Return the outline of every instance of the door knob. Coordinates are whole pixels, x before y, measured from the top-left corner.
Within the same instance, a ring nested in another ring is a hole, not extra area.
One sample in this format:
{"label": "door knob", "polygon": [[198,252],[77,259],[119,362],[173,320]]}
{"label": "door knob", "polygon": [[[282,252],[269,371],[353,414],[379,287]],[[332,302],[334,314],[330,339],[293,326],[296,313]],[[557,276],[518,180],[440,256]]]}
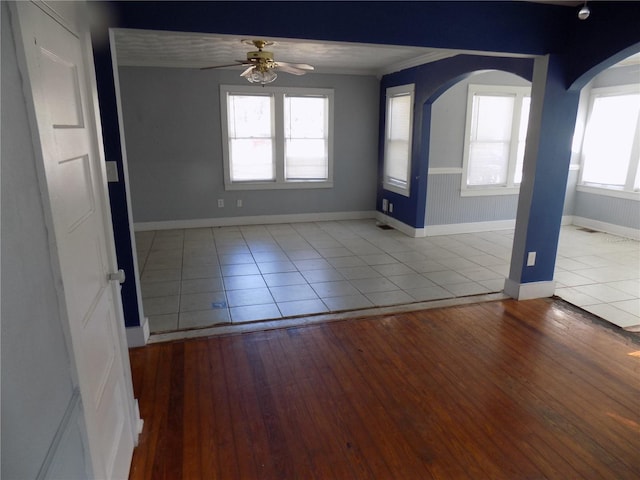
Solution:
{"label": "door knob", "polygon": [[121,284],[125,283],[126,277],[124,270],[120,269],[116,272],[112,272],[107,275],[108,280],[111,281],[117,281]]}

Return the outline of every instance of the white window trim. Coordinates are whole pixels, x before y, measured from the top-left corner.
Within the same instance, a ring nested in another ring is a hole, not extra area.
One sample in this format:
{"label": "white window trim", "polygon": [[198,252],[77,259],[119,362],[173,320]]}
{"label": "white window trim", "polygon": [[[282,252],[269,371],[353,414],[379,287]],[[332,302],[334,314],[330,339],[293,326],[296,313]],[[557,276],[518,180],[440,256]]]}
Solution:
{"label": "white window trim", "polygon": [[636,127],[636,132],[630,158],[625,185],[622,187],[610,185],[587,183],[583,182],[584,162],[584,157],[583,152],[586,139],[586,134],[596,98],[608,96],[616,96],[636,93],[640,93],[640,85],[636,84],[618,85],[617,86],[593,88],[590,93],[587,120],[585,124],[585,134],[583,135],[580,153],[580,171],[576,191],[618,198],[640,201],[640,191],[634,189],[635,177],[634,172],[640,176],[639,162],[640,158],[640,114],[637,120]]}
{"label": "white window trim", "polygon": [[586,193],[610,197],[638,201],[640,201],[640,192],[636,191],[630,191],[618,189],[611,187],[610,188],[590,185],[578,184],[576,187],[576,191]]}
{"label": "white window trim", "polygon": [[[513,179],[515,171],[518,142],[519,124],[522,108],[522,97],[531,96],[531,88],[527,86],[469,84],[468,92],[463,153],[463,163],[461,183],[461,197],[474,196],[515,195],[519,194],[520,184],[514,184]],[[509,162],[507,170],[507,185],[468,186],[467,184],[473,105],[473,98],[476,93],[504,96],[506,94],[512,94],[516,96],[516,101],[514,107],[511,136],[512,140],[510,145]]]}
{"label": "white window trim", "polygon": [[[408,84],[386,88],[385,101],[385,115],[384,136],[385,140],[384,145],[383,176],[383,189],[408,197],[410,196],[412,158],[413,146],[413,127],[414,113],[415,91],[415,84]],[[386,132],[387,126],[387,116],[389,112],[389,99],[401,95],[410,95],[410,109],[409,116],[411,120],[410,125],[409,140],[408,138],[409,148],[409,157],[407,163],[407,184],[405,188],[393,183],[389,182],[386,175],[387,149],[387,136]]]}
{"label": "white window trim", "polygon": [[[225,190],[253,190],[333,188],[333,183],[334,89],[281,87],[240,85],[220,85],[220,102],[222,137],[224,180]],[[274,105],[272,116],[275,133],[274,144],[274,156],[276,177],[275,181],[259,181],[235,182],[231,181],[229,157],[228,114],[227,94],[265,94],[274,96]],[[328,98],[328,113],[327,117],[328,139],[328,171],[327,180],[285,180],[284,173],[284,95],[315,96],[323,96]]]}

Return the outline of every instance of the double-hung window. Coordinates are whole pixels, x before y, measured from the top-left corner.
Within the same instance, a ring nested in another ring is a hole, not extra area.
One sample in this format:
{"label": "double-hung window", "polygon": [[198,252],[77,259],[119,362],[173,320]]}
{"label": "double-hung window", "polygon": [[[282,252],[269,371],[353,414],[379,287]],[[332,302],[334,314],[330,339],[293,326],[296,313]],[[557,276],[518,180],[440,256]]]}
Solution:
{"label": "double-hung window", "polygon": [[326,96],[303,96],[292,94],[284,94],[284,176],[286,181],[320,181],[327,180],[329,173],[328,150],[329,146],[328,127],[328,101]]}
{"label": "double-hung window", "polygon": [[275,180],[275,170],[274,166],[275,152],[275,134],[273,112],[274,98],[270,95],[229,94],[227,98],[228,118],[227,124],[228,140],[229,176],[235,182],[269,182]]}
{"label": "double-hung window", "polygon": [[221,86],[221,110],[225,188],[235,189],[327,188],[332,186],[332,172],[333,90],[321,89],[233,86]]}
{"label": "double-hung window", "polygon": [[409,196],[413,121],[414,84],[405,85],[387,88],[386,93],[384,164],[384,171],[383,188],[398,193],[405,196]]}
{"label": "double-hung window", "polygon": [[476,85],[469,85],[463,161],[463,172],[461,190],[463,195],[488,195],[517,193],[521,182],[526,137],[530,105],[530,87]]}
{"label": "double-hung window", "polygon": [[607,190],[611,193],[617,192],[638,192],[640,188],[639,162],[640,158],[640,88],[636,85],[592,89],[589,112],[582,149],[582,165],[580,183],[582,188],[594,187]]}

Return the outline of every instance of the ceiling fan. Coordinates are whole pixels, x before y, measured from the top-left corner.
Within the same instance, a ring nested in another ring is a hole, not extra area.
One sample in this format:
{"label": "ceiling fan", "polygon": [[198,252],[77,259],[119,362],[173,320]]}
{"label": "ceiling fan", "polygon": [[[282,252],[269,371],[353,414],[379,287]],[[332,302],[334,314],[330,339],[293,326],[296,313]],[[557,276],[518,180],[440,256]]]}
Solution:
{"label": "ceiling fan", "polygon": [[248,51],[246,60],[236,60],[236,63],[201,68],[205,70],[240,65],[248,65],[248,68],[242,72],[240,76],[247,79],[250,83],[258,83],[263,85],[274,81],[277,77],[276,70],[296,75],[303,75],[309,71],[313,71],[314,67],[308,64],[277,62],[274,60],[273,53],[268,51],[262,50],[266,47],[274,44],[274,42],[262,40],[241,40],[244,44],[257,47],[257,51]]}

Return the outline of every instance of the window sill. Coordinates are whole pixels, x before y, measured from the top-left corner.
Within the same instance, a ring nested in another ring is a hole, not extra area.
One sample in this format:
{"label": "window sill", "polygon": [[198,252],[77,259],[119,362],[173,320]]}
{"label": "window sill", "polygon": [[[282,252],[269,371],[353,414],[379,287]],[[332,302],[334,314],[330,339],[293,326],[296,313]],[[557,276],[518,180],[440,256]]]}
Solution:
{"label": "window sill", "polygon": [[333,181],[292,181],[290,182],[282,183],[274,182],[247,182],[225,183],[225,190],[279,190],[298,189],[303,190],[308,189],[333,188]]}
{"label": "window sill", "polygon": [[393,192],[406,197],[410,197],[410,193],[408,188],[402,188],[392,184],[386,183],[383,183],[383,189],[388,191]]}
{"label": "window sill", "polygon": [[462,188],[461,193],[461,197],[489,196],[508,195],[519,195],[519,187],[478,187],[476,188]]}
{"label": "window sill", "polygon": [[640,192],[619,190],[611,188],[603,187],[599,187],[588,185],[578,185],[575,189],[579,192],[588,193],[592,194],[624,199],[631,200],[640,201]]}

